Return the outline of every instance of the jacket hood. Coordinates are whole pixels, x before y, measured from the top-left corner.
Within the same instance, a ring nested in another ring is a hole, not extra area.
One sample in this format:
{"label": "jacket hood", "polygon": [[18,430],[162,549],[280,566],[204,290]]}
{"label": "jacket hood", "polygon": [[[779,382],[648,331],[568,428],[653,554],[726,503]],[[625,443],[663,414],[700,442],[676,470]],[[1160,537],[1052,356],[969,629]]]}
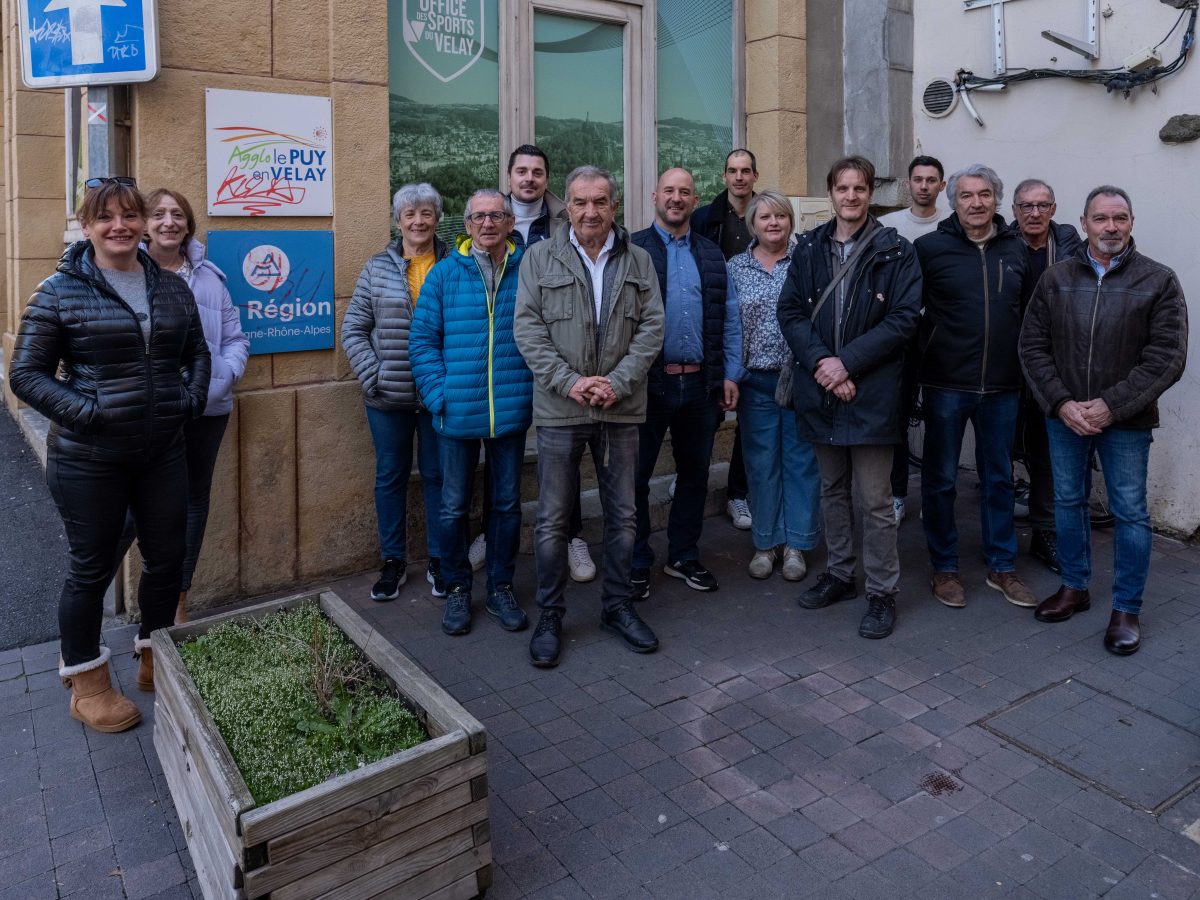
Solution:
{"label": "jacket hood", "polygon": [[193,236],[186,245],[186,255],[194,270],[198,270],[202,268],[210,270],[223,281],[227,280],[224,272],[207,258],[205,245]]}
{"label": "jacket hood", "polygon": [[[472,249],[472,240],[469,235],[462,234],[457,236],[455,243],[456,251],[463,256],[469,256]],[[518,245],[512,238],[506,238],[506,253],[510,255],[514,253]]]}
{"label": "jacket hood", "polygon": [[[938,231],[958,237],[965,241],[970,241],[956,211],[940,221],[937,226]],[[997,235],[1003,235],[1010,231],[1009,225],[1002,216],[997,213],[991,218]]]}

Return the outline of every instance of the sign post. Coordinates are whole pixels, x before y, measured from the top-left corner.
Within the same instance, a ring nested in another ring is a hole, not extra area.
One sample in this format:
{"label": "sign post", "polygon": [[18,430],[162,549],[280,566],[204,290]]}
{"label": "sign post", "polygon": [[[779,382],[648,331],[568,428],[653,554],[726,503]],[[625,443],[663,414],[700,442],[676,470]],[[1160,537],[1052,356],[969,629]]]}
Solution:
{"label": "sign post", "polygon": [[28,88],[60,88],[73,85],[108,85],[150,81],[158,75],[159,54],[155,0],[18,0],[21,47],[22,79]]}

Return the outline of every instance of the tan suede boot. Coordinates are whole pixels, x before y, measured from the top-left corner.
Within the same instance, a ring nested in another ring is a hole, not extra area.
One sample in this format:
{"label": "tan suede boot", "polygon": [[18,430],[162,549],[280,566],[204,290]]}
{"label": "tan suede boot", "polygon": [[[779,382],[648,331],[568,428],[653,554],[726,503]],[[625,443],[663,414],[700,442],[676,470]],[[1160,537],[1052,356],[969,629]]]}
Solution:
{"label": "tan suede boot", "polygon": [[185,591],[180,593],[174,620],[174,625],[180,625],[189,621],[186,603],[187,599],[187,592]]}
{"label": "tan suede boot", "polygon": [[139,639],[135,639],[134,652],[135,657],[139,659],[139,667],[136,679],[136,683],[139,690],[150,692],[154,691],[154,668],[153,653],[150,639]]}
{"label": "tan suede boot", "polygon": [[62,666],[59,670],[64,686],[73,690],[69,708],[71,717],[100,732],[111,733],[127,730],[137,724],[141,717],[137,707],[114,688],[111,681],[109,666],[110,650],[104,647],[98,659],[74,666]]}

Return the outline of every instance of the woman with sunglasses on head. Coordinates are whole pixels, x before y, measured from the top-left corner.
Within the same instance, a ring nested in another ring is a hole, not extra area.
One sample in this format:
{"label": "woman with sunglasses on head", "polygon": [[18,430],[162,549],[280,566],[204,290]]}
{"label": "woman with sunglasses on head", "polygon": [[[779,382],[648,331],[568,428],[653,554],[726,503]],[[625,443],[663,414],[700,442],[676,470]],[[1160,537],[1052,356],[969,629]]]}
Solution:
{"label": "woman with sunglasses on head", "polygon": [[184,195],[162,187],[147,194],[146,252],[161,268],[181,276],[192,290],[211,357],[211,375],[204,414],[187,422],[184,427],[188,480],[186,546],[180,591],[174,622],[178,624],[187,621],[186,600],[203,541],[209,510],[211,485],[217,457],[233,405],[233,388],[246,368],[250,344],[242,329],[238,312],[225,285],[225,274],[205,258],[205,246],[195,238],[196,224],[193,210]]}
{"label": "woman with sunglasses on head", "polygon": [[142,690],[153,690],[153,663],[149,648],[151,631],[171,624],[181,583],[187,503],[187,469],[182,426],[205,411],[211,360],[192,293],[183,279],[163,269],[138,247],[146,225],[146,206],[132,178],[90,179],[77,215],[86,238],[68,247],[54,273],[37,287],[22,317],[10,367],[12,392],[52,422],[47,441],[47,483],[63,520],[69,548],[69,571],[60,596],[61,678],[71,691],[70,714],[98,732],[123,731],[140,721],[139,709],[111,685],[108,649],[100,646],[103,600],[127,509],[136,520],[144,561],[138,596],[141,621],[134,651],[141,656],[136,682]]}

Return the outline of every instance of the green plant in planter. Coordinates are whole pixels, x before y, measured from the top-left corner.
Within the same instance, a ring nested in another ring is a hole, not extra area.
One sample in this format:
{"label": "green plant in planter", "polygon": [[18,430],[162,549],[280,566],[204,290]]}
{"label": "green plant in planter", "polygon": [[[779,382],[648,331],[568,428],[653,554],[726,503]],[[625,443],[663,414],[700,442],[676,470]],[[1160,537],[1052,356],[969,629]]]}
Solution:
{"label": "green plant in planter", "polygon": [[376,673],[354,645],[313,603],[275,613],[258,623],[232,621],[213,627],[207,634],[179,646],[180,655],[256,801],[263,805],[427,740],[423,728],[386,679]]}

